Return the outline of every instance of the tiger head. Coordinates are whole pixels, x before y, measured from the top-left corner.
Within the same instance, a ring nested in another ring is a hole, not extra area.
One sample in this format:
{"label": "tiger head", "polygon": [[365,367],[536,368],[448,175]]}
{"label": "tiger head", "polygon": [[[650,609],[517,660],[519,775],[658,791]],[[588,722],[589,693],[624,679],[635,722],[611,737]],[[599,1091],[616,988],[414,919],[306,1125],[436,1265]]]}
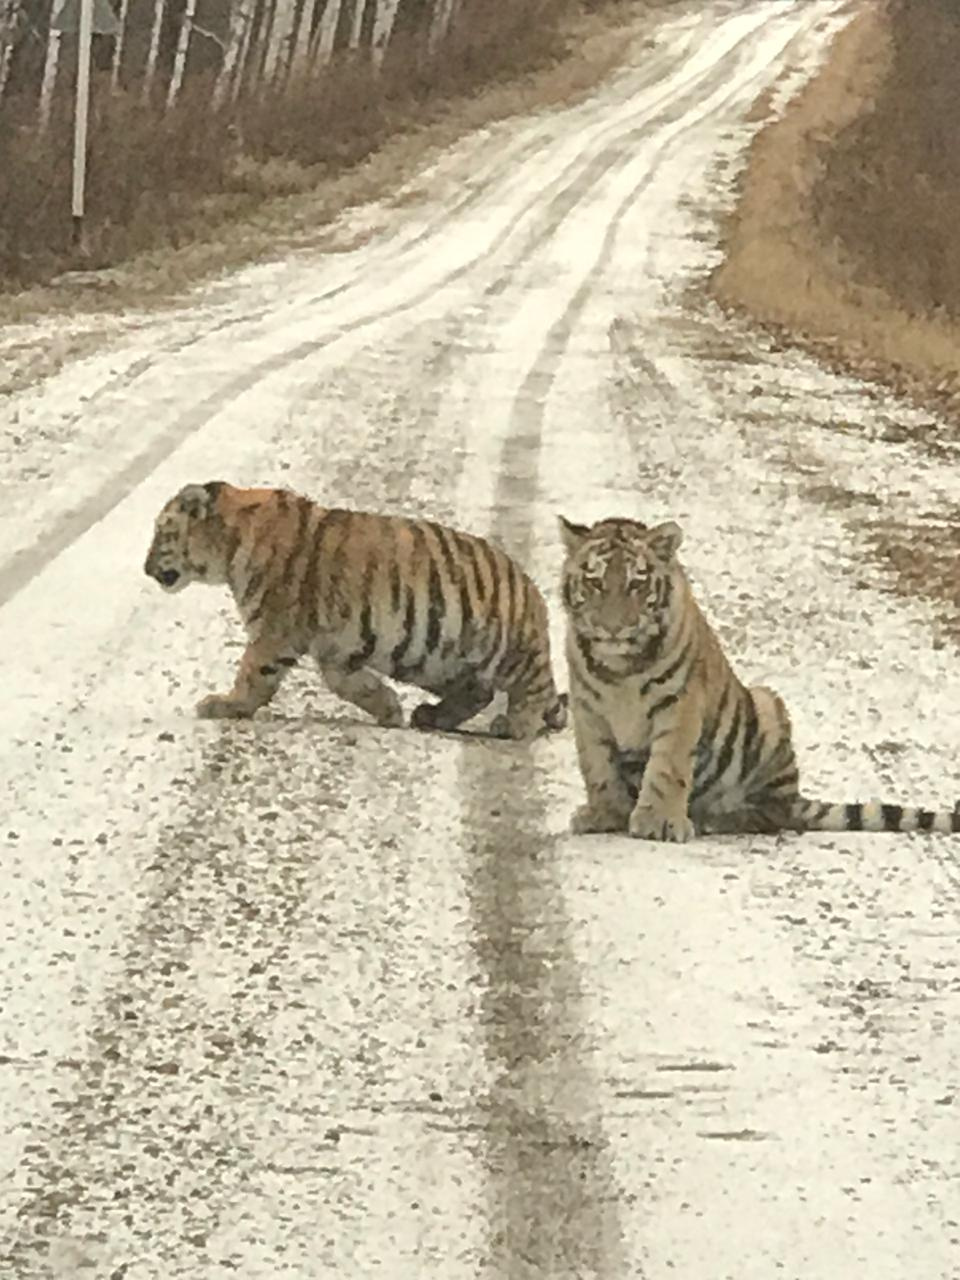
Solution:
{"label": "tiger head", "polygon": [[194,581],[217,585],[226,581],[226,557],[224,549],[223,522],[217,512],[217,501],[223,485],[220,481],[203,484],[190,484],[181,489],[162,509],[156,519],[154,534],[144,565],[144,571],[170,593],[178,592]]}
{"label": "tiger head", "polygon": [[627,651],[656,640],[664,633],[676,576],[681,572],[675,553],[681,542],[682,532],[673,520],[649,529],[644,523],[623,518],[607,518],[589,526],[578,525],[558,517],[566,553],[562,584],[563,603],[571,626],[579,636],[612,652]]}

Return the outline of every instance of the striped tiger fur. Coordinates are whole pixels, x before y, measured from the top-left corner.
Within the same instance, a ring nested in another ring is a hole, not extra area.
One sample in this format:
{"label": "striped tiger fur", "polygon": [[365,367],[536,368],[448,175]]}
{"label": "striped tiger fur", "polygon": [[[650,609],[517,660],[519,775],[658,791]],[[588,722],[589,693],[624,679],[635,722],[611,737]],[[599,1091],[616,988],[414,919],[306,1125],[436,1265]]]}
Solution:
{"label": "striped tiger fur", "polygon": [[452,730],[488,706],[497,691],[507,692],[507,709],[490,726],[494,736],[522,739],[565,726],[566,698],[557,694],[551,669],[546,604],[535,585],[506,554],[481,539],[429,521],[326,508],[287,490],[238,488],[220,481],[185,486],[160,511],[144,568],[166,591],[177,592],[193,581],[230,586],[249,637],[231,692],[204,697],[196,709],[203,718],[248,717],[272,698],[288,670],[306,653],[315,658],[329,687],[385,725],[403,724],[400,699],[374,672],[420,688],[440,698],[417,706],[411,722],[415,728]]}
{"label": "striped tiger fur", "polygon": [[715,634],[699,609],[677,556],[682,531],[673,521],[652,528],[628,519],[606,518],[589,527],[559,519],[566,552],[562,581],[572,711],[579,762],[588,802],[575,813],[570,826],[576,833],[626,831],[639,838],[683,842],[700,833],[770,833],[778,831],[960,831],[960,811],[934,811],[895,804],[825,803],[802,796],[788,713],[781,698],[768,687],[745,687],[732,671]]}

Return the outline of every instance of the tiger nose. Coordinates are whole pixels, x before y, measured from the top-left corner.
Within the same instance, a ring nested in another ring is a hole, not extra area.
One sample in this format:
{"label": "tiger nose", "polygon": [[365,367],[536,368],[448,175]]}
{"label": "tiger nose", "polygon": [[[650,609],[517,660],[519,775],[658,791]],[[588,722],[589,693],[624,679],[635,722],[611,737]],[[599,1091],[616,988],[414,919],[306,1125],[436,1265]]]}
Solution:
{"label": "tiger nose", "polygon": [[148,555],[144,565],[144,572],[163,586],[168,588],[174,585],[180,577],[179,571],[171,568],[165,569],[160,568],[154,561],[152,555]]}

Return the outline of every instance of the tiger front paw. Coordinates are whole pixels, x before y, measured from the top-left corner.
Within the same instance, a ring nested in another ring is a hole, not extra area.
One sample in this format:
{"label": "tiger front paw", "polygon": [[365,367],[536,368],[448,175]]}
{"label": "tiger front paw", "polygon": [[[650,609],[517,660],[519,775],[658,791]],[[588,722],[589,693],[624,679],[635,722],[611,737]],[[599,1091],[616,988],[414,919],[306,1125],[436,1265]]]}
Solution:
{"label": "tiger front paw", "polygon": [[558,695],[556,700],[544,714],[543,718],[545,731],[551,733],[561,732],[566,728],[569,718],[569,693],[563,692]]}
{"label": "tiger front paw", "polygon": [[628,826],[629,834],[635,838],[663,842],[684,843],[694,838],[696,832],[693,824],[685,811],[668,812],[656,809],[652,806],[638,804],[631,813]]}
{"label": "tiger front paw", "polygon": [[617,813],[610,809],[595,807],[588,803],[581,806],[575,811],[570,820],[570,831],[574,835],[621,832],[626,831],[627,821],[626,815]]}
{"label": "tiger front paw", "polygon": [[377,724],[382,727],[395,728],[404,726],[404,719],[402,707],[399,699],[395,698],[392,702],[385,704],[376,716]]}
{"label": "tiger front paw", "polygon": [[212,694],[203,698],[196,706],[196,714],[198,718],[205,719],[249,718],[253,714],[253,710],[244,703],[228,695]]}
{"label": "tiger front paw", "polygon": [[410,722],[411,728],[421,731],[431,731],[438,728],[436,710],[436,704],[424,702],[417,705],[411,713]]}
{"label": "tiger front paw", "polygon": [[510,740],[517,736],[512,730],[511,722],[506,714],[500,713],[495,716],[490,723],[488,731],[490,737],[502,740]]}

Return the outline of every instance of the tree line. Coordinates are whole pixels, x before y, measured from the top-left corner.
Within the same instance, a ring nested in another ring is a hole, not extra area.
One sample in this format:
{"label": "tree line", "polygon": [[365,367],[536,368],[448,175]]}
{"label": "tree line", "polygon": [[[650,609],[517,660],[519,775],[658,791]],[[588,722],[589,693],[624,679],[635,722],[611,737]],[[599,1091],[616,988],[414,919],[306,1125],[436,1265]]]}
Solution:
{"label": "tree line", "polygon": [[[427,53],[436,53],[470,0],[306,0],[97,0],[98,14],[112,11],[115,32],[94,35],[94,67],[108,75],[114,90],[134,90],[144,99],[169,109],[175,105],[189,77],[206,77],[212,106],[217,110],[252,92],[281,89],[292,81],[319,75],[341,50],[366,59],[375,71],[381,67],[398,35],[415,35]],[[16,99],[21,119],[31,100],[40,126],[48,122],[54,97],[72,82],[74,71],[70,55],[76,40],[67,19],[78,10],[79,0],[0,0],[0,112]],[[485,0],[494,6],[503,0]]]}

